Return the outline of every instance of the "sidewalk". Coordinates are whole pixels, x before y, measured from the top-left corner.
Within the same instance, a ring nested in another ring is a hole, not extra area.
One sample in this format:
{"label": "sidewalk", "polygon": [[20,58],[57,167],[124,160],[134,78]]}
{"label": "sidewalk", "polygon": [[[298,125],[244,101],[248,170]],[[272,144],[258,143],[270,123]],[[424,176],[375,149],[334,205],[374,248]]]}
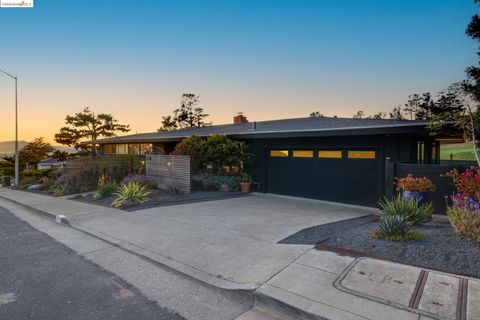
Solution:
{"label": "sidewalk", "polygon": [[[208,203],[182,205],[129,212],[25,192],[0,188],[0,197],[52,216],[64,215],[70,226],[100,238],[128,251],[147,258],[215,287],[237,291],[253,292],[257,307],[274,309],[297,319],[456,319],[457,287],[444,294],[444,306],[440,307],[436,298],[429,302],[425,299],[415,306],[404,299],[413,295],[412,281],[416,282],[422,269],[381,261],[381,269],[372,258],[366,261],[329,252],[313,250],[311,246],[278,244],[279,237],[303,224],[324,223],[338,216],[345,218],[353,214],[336,205],[329,208],[335,214],[320,216],[299,216],[281,212],[277,207],[278,219],[273,220],[259,212],[252,213],[258,220],[250,221],[252,216],[238,217],[240,211],[232,209],[245,201],[264,201],[262,197],[213,201]],[[464,305],[466,319],[480,319],[478,280],[469,279],[468,306]],[[364,283],[358,282],[354,276],[363,270],[371,270],[370,280]],[[225,212],[220,228],[213,227],[213,221],[219,219],[219,207]],[[383,290],[379,299],[377,290],[368,291],[372,283]],[[398,272],[411,275],[414,280],[395,277]],[[197,223],[194,215],[200,215],[201,220],[206,219],[208,223]],[[401,296],[387,296],[393,292],[403,292]],[[266,229],[264,234],[256,236],[255,231]],[[244,226],[229,225],[230,220]],[[261,221],[265,221],[265,226],[254,226]],[[399,286],[396,281],[404,282],[405,286]],[[362,270],[355,269],[361,265]]]}

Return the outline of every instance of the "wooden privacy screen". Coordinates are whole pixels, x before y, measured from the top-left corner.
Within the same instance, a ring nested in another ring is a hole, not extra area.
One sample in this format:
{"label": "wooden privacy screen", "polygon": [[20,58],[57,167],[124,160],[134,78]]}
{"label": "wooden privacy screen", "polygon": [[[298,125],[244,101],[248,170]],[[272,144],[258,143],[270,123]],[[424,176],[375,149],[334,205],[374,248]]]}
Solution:
{"label": "wooden privacy screen", "polygon": [[185,193],[190,193],[190,159],[188,156],[170,155],[146,155],[146,175],[157,179],[159,188],[166,189],[172,186],[176,186],[181,191]]}

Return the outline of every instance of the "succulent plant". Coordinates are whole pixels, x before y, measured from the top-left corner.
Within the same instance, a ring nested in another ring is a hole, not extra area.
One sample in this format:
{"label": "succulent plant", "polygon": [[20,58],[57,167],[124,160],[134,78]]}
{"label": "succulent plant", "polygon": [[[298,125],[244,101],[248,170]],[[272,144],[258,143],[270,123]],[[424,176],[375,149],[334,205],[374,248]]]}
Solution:
{"label": "succulent plant", "polygon": [[411,226],[403,216],[397,215],[383,215],[380,217],[379,226],[378,224],[379,230],[378,230],[384,237],[395,236],[402,236],[407,234],[410,230]]}
{"label": "succulent plant", "polygon": [[433,205],[430,203],[425,204],[421,204],[418,200],[409,199],[405,200],[399,195],[390,200],[386,199],[382,200],[379,204],[383,211],[383,216],[393,216],[397,215],[402,217],[410,224],[414,226],[421,225],[431,220],[433,211]]}

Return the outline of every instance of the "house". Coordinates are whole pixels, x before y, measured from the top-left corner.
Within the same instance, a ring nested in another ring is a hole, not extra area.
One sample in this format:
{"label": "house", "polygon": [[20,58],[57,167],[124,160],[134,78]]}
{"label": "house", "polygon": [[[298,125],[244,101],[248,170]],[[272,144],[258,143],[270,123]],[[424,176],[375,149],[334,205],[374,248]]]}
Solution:
{"label": "house", "polygon": [[62,162],[52,158],[49,158],[42,160],[37,164],[37,168],[38,170],[56,168],[63,168],[65,162]]}
{"label": "house", "polygon": [[257,191],[371,206],[376,206],[377,202],[391,186],[391,181],[386,182],[386,161],[397,161],[413,163],[438,163],[441,139],[459,138],[450,134],[446,136],[430,136],[426,130],[427,122],[402,120],[380,119],[360,119],[329,117],[313,117],[253,122],[249,122],[244,115],[236,115],[232,124],[188,128],[172,131],[137,134],[97,140],[103,154],[143,154],[151,152],[156,148],[162,148],[167,154],[173,151],[177,143],[186,137],[193,135],[204,137],[214,134],[226,135],[231,138],[245,141],[256,156],[256,163],[252,172]]}

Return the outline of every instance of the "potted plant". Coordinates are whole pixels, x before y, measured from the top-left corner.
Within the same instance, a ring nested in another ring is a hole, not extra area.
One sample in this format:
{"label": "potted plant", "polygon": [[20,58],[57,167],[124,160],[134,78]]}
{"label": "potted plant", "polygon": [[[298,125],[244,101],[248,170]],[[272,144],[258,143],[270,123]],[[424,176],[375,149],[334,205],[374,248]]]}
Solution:
{"label": "potted plant", "polygon": [[412,174],[408,174],[407,177],[401,178],[396,178],[397,184],[397,191],[403,191],[403,199],[406,200],[413,199],[423,204],[428,202],[428,197],[427,192],[431,192],[435,191],[435,186],[430,179],[425,177],[419,178],[414,178]]}
{"label": "potted plant", "polygon": [[240,176],[240,188],[241,192],[246,193],[250,192],[251,188],[251,182],[250,177],[248,174],[244,173]]}

